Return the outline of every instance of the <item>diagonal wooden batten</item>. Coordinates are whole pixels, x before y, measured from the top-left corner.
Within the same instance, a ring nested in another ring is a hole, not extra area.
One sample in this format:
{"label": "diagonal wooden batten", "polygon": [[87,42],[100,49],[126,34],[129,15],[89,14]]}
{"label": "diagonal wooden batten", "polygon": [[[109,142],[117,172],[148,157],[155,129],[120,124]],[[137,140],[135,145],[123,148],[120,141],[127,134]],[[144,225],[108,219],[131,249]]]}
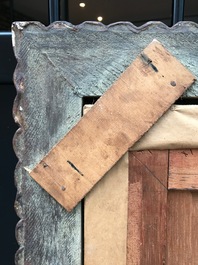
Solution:
{"label": "diagonal wooden batten", "polygon": [[155,39],[120,76],[116,82],[111,86],[95,104],[93,107],[71,130],[42,160],[29,174],[64,207],[70,212],[78,203],[104,175],[143,134],[144,134],[183,93],[194,81],[195,77]]}

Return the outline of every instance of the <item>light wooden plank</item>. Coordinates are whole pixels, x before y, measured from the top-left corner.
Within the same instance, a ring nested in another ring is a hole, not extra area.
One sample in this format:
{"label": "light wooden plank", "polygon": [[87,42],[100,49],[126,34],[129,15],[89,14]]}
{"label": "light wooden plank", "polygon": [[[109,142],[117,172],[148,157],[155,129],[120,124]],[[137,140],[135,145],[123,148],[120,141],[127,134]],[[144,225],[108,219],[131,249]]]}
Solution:
{"label": "light wooden plank", "polygon": [[184,91],[188,87],[194,82],[194,76],[182,65],[157,41],[153,41],[127,69],[103,96],[98,100],[94,106],[79,122],[50,152],[29,174],[50,194],[63,206],[70,212],[78,203],[127,150],[130,147],[143,135]]}
{"label": "light wooden plank", "polygon": [[128,248],[127,255],[127,265],[135,264],[142,265],[165,264],[166,254],[166,231],[167,197],[168,155],[168,151],[144,151],[140,152],[129,152],[129,188],[128,223],[128,237],[127,244]]}
{"label": "light wooden plank", "polygon": [[[133,145],[130,149],[131,151],[144,150],[164,150],[169,149],[173,150],[180,149],[188,149],[192,148],[194,149],[198,148],[198,121],[197,123],[198,117],[198,105],[176,105],[174,104],[141,138],[140,140]],[[87,113],[93,106],[92,104],[88,104],[83,107],[85,108]]]}
{"label": "light wooden plank", "polygon": [[127,152],[93,189],[85,198],[84,211],[84,265],[113,265],[117,264],[122,265],[126,265],[126,258],[127,226],[128,195],[128,154]]}
{"label": "light wooden plank", "polygon": [[171,176],[169,178],[169,189],[182,190],[198,190],[198,174],[194,175],[189,175],[186,173],[185,175],[171,174]]}
{"label": "light wooden plank", "polygon": [[198,157],[198,150],[196,149],[192,149],[190,150],[174,150],[170,151],[170,161],[169,174],[169,178],[168,185],[169,189],[176,189],[181,190],[183,189],[198,190],[198,169],[197,165]]}

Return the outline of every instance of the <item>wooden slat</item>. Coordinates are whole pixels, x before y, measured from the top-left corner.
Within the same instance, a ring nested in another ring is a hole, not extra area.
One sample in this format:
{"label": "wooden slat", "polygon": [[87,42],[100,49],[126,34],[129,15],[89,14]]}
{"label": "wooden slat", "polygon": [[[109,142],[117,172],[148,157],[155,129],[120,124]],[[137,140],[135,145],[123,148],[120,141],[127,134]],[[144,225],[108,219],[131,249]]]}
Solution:
{"label": "wooden slat", "polygon": [[122,265],[126,265],[126,257],[127,225],[128,195],[128,154],[127,152],[93,189],[85,198],[84,211],[84,265],[113,265],[117,264]]}
{"label": "wooden slat", "polygon": [[141,54],[126,70],[104,95],[98,100],[94,106],[64,138],[51,151],[29,174],[50,194],[62,205],[69,211],[73,209],[76,205],[133,144],[145,133],[170,106],[194,81],[194,76],[182,65],[157,41],[153,41]]}
{"label": "wooden slat", "polygon": [[180,190],[185,189],[194,190],[198,190],[198,169],[197,165],[198,159],[198,152],[197,148],[192,150],[176,150],[170,151],[170,161],[169,174],[169,178],[168,185],[169,189],[175,189]]}
{"label": "wooden slat", "polygon": [[168,231],[167,236],[167,265],[173,265],[177,264],[184,265],[188,264],[191,265],[196,265],[198,260],[198,236],[198,228],[197,224],[198,216],[198,192],[182,191],[169,191],[168,200],[168,208],[167,231]]}
{"label": "wooden slat", "polygon": [[128,223],[128,237],[127,244],[128,248],[127,255],[127,265],[135,264],[144,265],[165,264],[166,254],[166,226],[167,192],[168,151],[144,151],[140,152],[129,152],[129,188]]}
{"label": "wooden slat", "polygon": [[[198,105],[176,105],[174,104],[149,130],[149,131],[144,134],[139,141],[134,144],[130,149],[131,151],[146,150],[170,150],[183,149],[187,148],[188,149],[192,148],[194,149],[198,148],[198,121],[197,123],[198,117]],[[93,106],[92,104],[88,104],[83,107],[85,108],[87,113]]]}
{"label": "wooden slat", "polygon": [[198,260],[198,235],[198,228],[197,224],[198,216],[198,192],[191,192],[192,196],[192,205],[193,203],[192,210],[192,227],[191,233],[192,237],[191,239],[192,245],[192,265],[196,265]]}
{"label": "wooden slat", "polygon": [[189,175],[186,173],[185,175],[171,174],[171,176],[169,178],[169,189],[182,190],[198,190],[198,174],[194,175]]}

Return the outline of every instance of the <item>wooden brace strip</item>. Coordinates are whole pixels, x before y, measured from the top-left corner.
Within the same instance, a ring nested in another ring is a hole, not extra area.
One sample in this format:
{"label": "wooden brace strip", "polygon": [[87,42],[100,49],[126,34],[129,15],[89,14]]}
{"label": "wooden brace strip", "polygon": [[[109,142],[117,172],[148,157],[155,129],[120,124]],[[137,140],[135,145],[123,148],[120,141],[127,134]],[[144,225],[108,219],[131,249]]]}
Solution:
{"label": "wooden brace strip", "polygon": [[52,196],[64,207],[70,212],[78,203],[106,173],[141,136],[142,136],[183,93],[194,81],[195,77],[175,58],[157,41],[153,41],[121,75],[118,79],[96,103],[93,107],[78,123],[43,159],[32,171],[29,170],[30,175]]}
{"label": "wooden brace strip", "polygon": [[[149,129],[149,131],[144,134],[139,141],[134,144],[129,150],[131,151],[154,150],[162,150],[193,149],[198,149],[198,121],[197,123],[198,117],[198,105],[172,105],[170,109]],[[93,106],[92,104],[88,104],[83,106],[84,113],[87,113]]]}
{"label": "wooden brace strip", "polygon": [[198,150],[196,149],[194,150],[174,150],[170,151],[170,155],[169,176],[168,187],[169,189],[182,190],[198,190],[198,173],[197,169],[198,157]]}

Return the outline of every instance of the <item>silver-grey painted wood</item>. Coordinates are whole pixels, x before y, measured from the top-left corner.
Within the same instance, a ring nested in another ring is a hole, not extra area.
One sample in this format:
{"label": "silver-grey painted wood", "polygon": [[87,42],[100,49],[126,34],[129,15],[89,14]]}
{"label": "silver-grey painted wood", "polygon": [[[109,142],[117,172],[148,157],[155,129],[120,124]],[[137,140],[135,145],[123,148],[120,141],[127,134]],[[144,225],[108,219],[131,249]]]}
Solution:
{"label": "silver-grey painted wood", "polygon": [[[159,22],[148,23],[138,28],[128,22],[116,23],[106,27],[100,23],[86,22],[78,26],[74,26],[67,22],[57,22],[52,24],[47,28],[36,22],[18,22],[13,24],[13,45],[18,64],[14,75],[15,85],[18,91],[14,106],[14,117],[20,127],[14,138],[14,148],[19,160],[15,174],[17,193],[15,207],[20,220],[16,228],[16,236],[20,247],[16,255],[16,265],[78,265],[82,264],[81,255],[81,207],[80,203],[72,213],[68,213],[56,202],[29,176],[23,167],[33,168],[42,158],[68,131],[80,119],[82,106],[82,96],[98,96],[103,94],[140,52],[144,48],[155,38],[159,41],[188,68],[197,76],[198,62],[198,25],[191,22],[181,22],[170,28]],[[185,96],[194,97],[198,95],[198,83],[196,83],[186,92]]]}
{"label": "silver-grey painted wood", "polygon": [[56,142],[77,122],[81,115],[81,98],[73,94],[72,90],[65,88],[64,79],[60,76],[58,72],[54,72],[53,65],[49,64],[43,57],[39,50],[33,48],[24,40],[20,49],[20,55],[23,59],[23,63],[18,56],[19,63],[15,72],[15,82],[18,92],[14,107],[14,116],[16,121],[20,124],[20,128],[14,138],[15,151],[19,159],[15,174],[15,179],[18,191],[17,195],[15,208],[21,220],[17,226],[16,231],[16,236],[20,246],[19,250],[16,254],[16,264],[21,265],[29,264],[34,265],[40,264],[47,265],[73,264],[77,265],[81,264],[81,206],[79,205],[72,213],[68,213],[49,196],[39,185],[34,182],[23,168],[27,165],[35,166],[45,153],[49,151]]}

